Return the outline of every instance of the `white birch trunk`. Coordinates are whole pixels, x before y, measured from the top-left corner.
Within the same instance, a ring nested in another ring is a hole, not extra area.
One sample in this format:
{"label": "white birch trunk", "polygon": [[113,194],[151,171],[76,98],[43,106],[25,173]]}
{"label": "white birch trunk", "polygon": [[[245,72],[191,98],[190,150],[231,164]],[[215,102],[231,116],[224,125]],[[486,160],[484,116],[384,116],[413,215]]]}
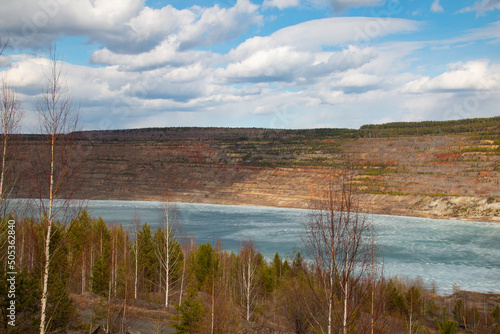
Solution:
{"label": "white birch trunk", "polygon": [[138,218],[135,222],[135,247],[135,270],[134,289],[134,299],[137,299],[138,281],[138,250],[139,252],[138,245],[138,225],[139,223]]}
{"label": "white birch trunk", "polygon": [[166,247],[165,280],[165,306],[168,307],[169,299],[169,293],[170,277],[169,273],[170,261],[170,234],[169,217],[169,213],[168,208],[167,206],[166,213],[166,229],[164,237],[166,238],[165,243],[166,243]]}
{"label": "white birch trunk", "polygon": [[86,284],[85,277],[85,255],[84,248],[82,254],[83,259],[82,260],[81,277],[82,284],[81,289],[82,295],[85,291],[85,282]]}
{"label": "white birch trunk", "polygon": [[247,267],[247,277],[246,296],[246,320],[250,322],[250,318],[251,296],[251,285],[252,280],[251,275],[252,275],[251,271],[252,259],[251,260],[252,254],[249,254],[249,259]]}
{"label": "white birch trunk", "polygon": [[[136,239],[135,261],[135,274],[134,291],[134,299],[137,299],[138,278],[138,243]],[[136,237],[137,239],[137,236]]]}
{"label": "white birch trunk", "polygon": [[[212,287],[211,306],[211,334],[214,334],[214,326],[215,308],[215,274],[213,268],[212,269],[213,273],[212,278]],[[212,265],[213,267],[213,262]]]}
{"label": "white birch trunk", "polygon": [[185,272],[186,260],[184,256],[183,261],[183,269],[181,278],[181,282],[179,298],[179,306],[183,305],[182,304],[182,297],[184,285],[184,280]]}
{"label": "white birch trunk", "polygon": [[[333,252],[331,256],[330,271],[330,285],[329,287],[330,291],[328,291],[329,295],[328,302],[328,329],[327,327],[328,334],[332,334],[333,321],[332,316],[333,308],[333,304],[334,282],[334,255]],[[332,247],[332,253],[334,248],[333,244]]]}
{"label": "white birch trunk", "polygon": [[[45,334],[46,328],[46,314],[48,291],[49,268],[50,262],[50,246],[52,222],[52,213],[54,201],[54,176],[55,144],[55,110],[53,107],[52,114],[51,153],[50,181],[49,186],[49,207],[48,214],[46,218],[48,224],[44,250],[45,259],[43,277],[43,284],[41,302],[40,334]],[[52,105],[55,106],[55,96],[53,93],[52,98]]]}
{"label": "white birch trunk", "polygon": [[344,278],[345,282],[344,287],[344,299],[343,322],[343,333],[346,334],[347,332],[348,305],[348,299],[350,298],[349,287],[349,263],[350,259],[349,257],[350,253],[349,246],[350,248],[349,223],[349,215],[348,215],[345,222],[346,226],[346,255],[344,273]]}
{"label": "white birch trunk", "polygon": [[3,188],[5,171],[6,165],[5,167],[6,162],[7,144],[7,139],[8,137],[6,133],[4,133],[3,144],[3,148],[2,165],[0,181],[0,199],[4,200],[3,199]]}

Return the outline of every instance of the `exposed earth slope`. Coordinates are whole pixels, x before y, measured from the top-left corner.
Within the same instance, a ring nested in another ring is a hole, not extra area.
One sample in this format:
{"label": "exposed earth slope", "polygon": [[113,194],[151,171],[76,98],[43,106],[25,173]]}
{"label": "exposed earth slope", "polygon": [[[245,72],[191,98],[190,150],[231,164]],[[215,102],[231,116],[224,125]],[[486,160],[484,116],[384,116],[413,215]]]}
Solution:
{"label": "exposed earth slope", "polygon": [[[92,131],[77,133],[77,144],[73,152],[78,160],[81,182],[74,193],[74,197],[90,199],[158,200],[168,190],[175,201],[227,204],[256,205],[308,208],[312,199],[320,195],[327,179],[338,171],[345,161],[349,161],[356,171],[355,182],[360,186],[362,203],[368,212],[403,215],[500,221],[500,116],[495,118],[440,122],[398,123],[363,126],[360,130],[339,129],[290,130],[207,128],[157,128],[126,130]],[[41,170],[35,162],[41,150],[40,135],[24,135],[13,150],[19,177],[12,195],[21,197],[38,196],[35,177]]]}

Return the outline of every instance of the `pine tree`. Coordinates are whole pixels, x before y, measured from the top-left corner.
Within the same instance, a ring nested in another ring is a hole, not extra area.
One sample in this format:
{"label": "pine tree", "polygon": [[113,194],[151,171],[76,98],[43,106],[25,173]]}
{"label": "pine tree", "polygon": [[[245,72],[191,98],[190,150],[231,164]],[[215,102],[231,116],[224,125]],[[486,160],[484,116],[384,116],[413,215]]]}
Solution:
{"label": "pine tree", "polygon": [[105,254],[101,254],[93,265],[92,270],[91,282],[92,286],[92,292],[93,292],[103,297],[107,297],[109,289],[109,280],[110,276],[109,273],[109,267],[107,259]]}
{"label": "pine tree", "polygon": [[202,318],[203,310],[203,306],[201,302],[196,298],[196,291],[192,289],[188,291],[188,297],[186,298],[181,306],[176,306],[177,314],[178,315],[172,318],[175,322],[173,326],[176,330],[176,333],[197,333],[199,328],[199,324]]}
{"label": "pine tree", "polygon": [[157,259],[155,254],[153,241],[152,236],[152,232],[151,227],[146,221],[137,235],[138,251],[138,267],[139,273],[141,280],[142,286],[145,292],[152,292],[159,267]]}

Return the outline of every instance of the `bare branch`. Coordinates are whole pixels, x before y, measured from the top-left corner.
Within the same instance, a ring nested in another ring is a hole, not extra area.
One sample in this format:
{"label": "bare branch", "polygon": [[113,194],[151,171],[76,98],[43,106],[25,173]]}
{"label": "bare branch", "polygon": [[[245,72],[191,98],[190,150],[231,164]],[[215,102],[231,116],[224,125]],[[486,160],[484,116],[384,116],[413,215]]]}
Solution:
{"label": "bare branch", "polygon": [[[11,189],[5,192],[5,181],[11,162],[7,157],[8,151],[8,146],[11,135],[18,131],[24,112],[17,94],[12,85],[4,80],[2,82],[2,87],[0,93],[0,119],[2,130],[2,160],[0,180],[0,206],[3,207]],[[10,188],[13,188],[13,183]]]}
{"label": "bare branch", "polygon": [[[347,333],[354,325],[359,315],[360,301],[364,298],[354,298],[355,294],[359,294],[357,288],[364,278],[368,278],[369,270],[374,262],[372,257],[376,255],[373,249],[373,229],[366,215],[361,212],[353,180],[353,173],[346,168],[342,170],[337,177],[333,175],[322,198],[315,203],[315,209],[311,214],[306,225],[306,233],[303,240],[306,252],[312,262],[312,272],[308,275],[309,285],[318,305],[322,305],[323,313],[323,321],[326,332],[331,333],[337,328],[341,328],[343,333]],[[321,294],[316,287],[319,283],[321,287]]]}
{"label": "bare branch", "polygon": [[[9,44],[9,39],[8,39],[4,42],[3,43],[1,36],[0,39],[0,55],[1,57],[3,53],[8,46]],[[3,62],[2,59],[1,61],[0,59],[0,66]]]}
{"label": "bare branch", "polygon": [[[78,110],[73,107],[72,100],[65,87],[62,76],[62,66],[56,56],[55,46],[50,52],[50,70],[48,74],[44,73],[46,82],[41,95],[36,101],[35,105],[39,115],[40,125],[40,130],[45,141],[45,149],[39,154],[39,165],[43,174],[37,176],[37,184],[40,197],[40,207],[41,217],[45,222],[46,228],[44,244],[44,251],[45,259],[43,277],[43,285],[41,303],[40,333],[44,334],[48,327],[46,316],[49,273],[49,264],[56,250],[51,250],[50,246],[52,226],[57,216],[69,206],[69,201],[75,189],[76,166],[73,151],[74,138],[73,134],[78,125]],[[56,198],[61,200],[56,207]]]}

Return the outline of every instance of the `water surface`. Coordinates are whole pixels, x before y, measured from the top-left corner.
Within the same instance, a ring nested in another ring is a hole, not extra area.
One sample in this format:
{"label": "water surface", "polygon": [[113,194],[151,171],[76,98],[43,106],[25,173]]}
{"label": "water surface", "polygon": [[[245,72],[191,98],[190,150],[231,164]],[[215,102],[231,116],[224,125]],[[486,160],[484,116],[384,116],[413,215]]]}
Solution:
{"label": "water surface", "polygon": [[[386,275],[407,276],[413,278],[420,277],[428,287],[434,281],[440,293],[449,294],[454,284],[465,290],[500,293],[500,224],[491,223],[381,215],[370,215],[376,234],[377,242],[380,247]],[[218,238],[222,241],[224,249],[237,251],[244,240],[253,239],[257,250],[270,259],[277,251],[282,256],[291,256],[302,247],[301,237],[304,233],[304,224],[307,220],[309,211],[298,209],[220,205],[176,203],[179,214],[179,224],[184,235],[194,235],[198,244],[206,242],[214,243]],[[158,226],[162,211],[160,202],[128,201],[88,201],[88,211],[95,217],[100,216],[107,222],[115,222],[120,223],[132,230],[134,215],[138,214],[142,223],[146,221],[154,227]]]}

